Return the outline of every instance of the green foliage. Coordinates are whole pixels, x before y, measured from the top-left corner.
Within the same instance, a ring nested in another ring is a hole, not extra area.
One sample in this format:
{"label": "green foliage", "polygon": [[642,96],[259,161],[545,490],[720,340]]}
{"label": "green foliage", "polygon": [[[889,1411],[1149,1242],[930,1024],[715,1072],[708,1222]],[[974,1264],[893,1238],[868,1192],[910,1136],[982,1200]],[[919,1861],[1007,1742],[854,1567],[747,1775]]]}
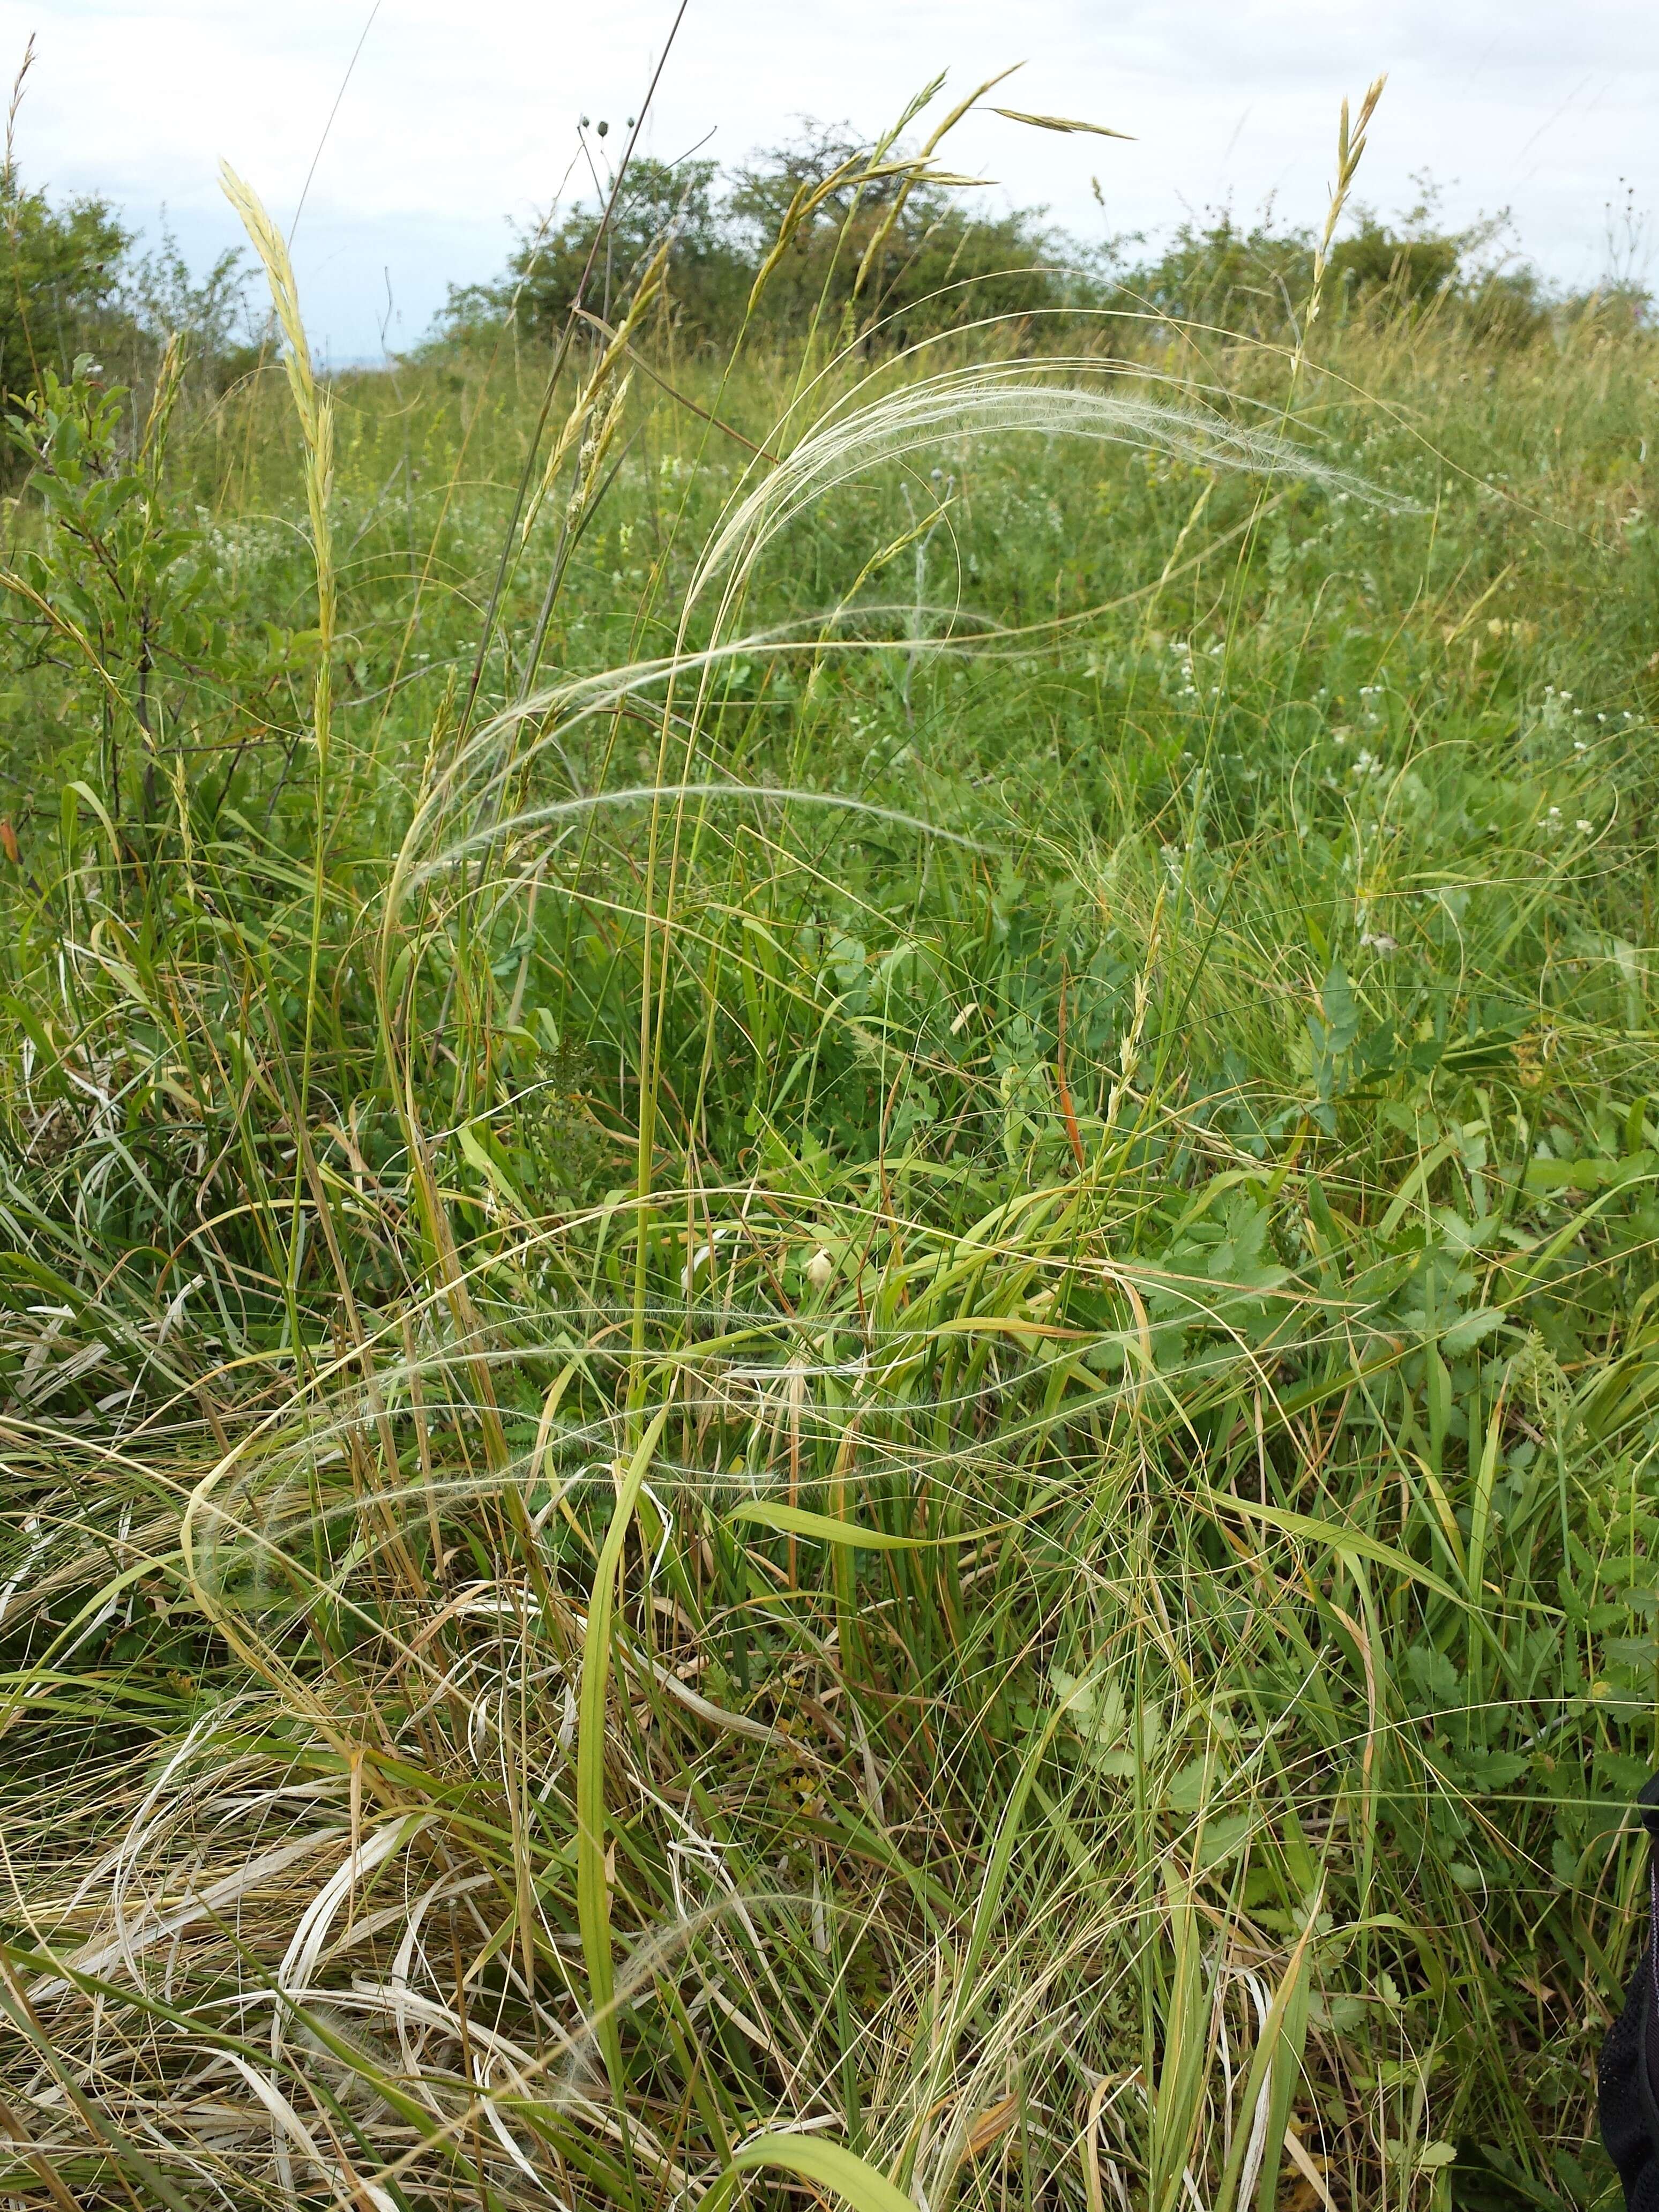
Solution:
{"label": "green foliage", "polygon": [[[242,255],[228,250],[199,277],[193,274],[169,231],[146,252],[102,198],[81,197],[54,205],[44,191],[24,187],[15,167],[0,171],[0,412],[9,416],[40,399],[51,378],[59,391],[81,375],[137,393],[146,408],[163,374],[182,376],[185,410],[194,414],[259,364],[268,351],[248,325]],[[15,482],[19,449],[9,434],[0,457],[0,477]]]}
{"label": "green foliage", "polygon": [[1413,307],[1425,307],[1449,290],[1459,280],[1466,255],[1462,240],[1443,234],[1399,235],[1371,213],[1364,212],[1355,233],[1338,242],[1330,257],[1334,276],[1355,296]]}
{"label": "green foliage", "polygon": [[[1487,253],[1503,223],[1482,222],[1459,234],[1437,228],[1431,203],[1425,203],[1393,225],[1361,208],[1354,230],[1337,240],[1329,257],[1329,279],[1338,314],[1383,323],[1437,313],[1456,321],[1478,342],[1520,343],[1540,337],[1550,325],[1550,302],[1537,274],[1526,267],[1493,266]],[[1289,339],[1294,333],[1314,276],[1315,235],[1310,228],[1278,224],[1270,212],[1246,228],[1224,210],[1203,224],[1184,223],[1167,248],[1148,264],[1120,271],[1122,292],[1177,321],[1267,339]]]}
{"label": "green foliage", "polygon": [[46,368],[67,378],[76,356],[99,343],[108,330],[119,280],[119,263],[132,240],[106,202],[93,197],[78,198],[54,209],[43,191],[26,189],[14,166],[0,169],[0,399],[14,400],[35,390]]}
{"label": "green foliage", "polygon": [[214,392],[222,392],[270,357],[270,348],[251,326],[246,292],[246,276],[242,252],[226,249],[199,277],[191,268],[172,234],[164,227],[158,245],[142,253],[129,252],[121,270],[121,310],[128,328],[125,346],[117,339],[115,355],[132,363],[129,374],[149,380],[158,356],[175,336],[184,343],[186,373],[205,380]]}
{"label": "green foliage", "polygon": [[755,282],[793,208],[810,200],[811,213],[790,225],[789,243],[760,298],[759,326],[775,339],[794,340],[819,325],[833,334],[849,313],[859,328],[881,326],[889,343],[982,319],[1050,308],[1075,292],[1079,280],[1063,264],[1081,251],[1043,226],[1041,210],[984,216],[966,210],[944,188],[887,173],[865,178],[870,151],[847,131],[809,125],[796,140],[753,155],[722,182],[714,161],[691,159],[673,166],[637,158],[626,173],[611,226],[595,254],[605,195],[521,233],[501,278],[487,285],[453,289],[441,322],[447,340],[503,325],[547,341],[556,337],[591,258],[595,264],[583,299],[589,311],[608,316],[663,240],[672,240],[662,313],[691,339],[731,343],[743,322]]}
{"label": "green foliage", "polygon": [[820,315],[832,331],[849,313],[859,326],[880,325],[887,340],[1053,307],[1073,289],[1063,260],[1078,251],[1045,227],[1041,209],[993,216],[965,209],[947,189],[890,176],[861,179],[859,143],[846,131],[809,125],[796,140],[755,155],[734,171],[727,206],[752,266],[757,268],[799,194],[817,199],[813,215],[796,229],[765,299],[767,319],[783,333],[801,331]]}
{"label": "green foliage", "polygon": [[[275,624],[252,620],[209,528],[162,487],[167,434],[185,368],[178,343],[167,351],[146,422],[132,444],[127,391],[103,382],[89,356],[81,356],[68,382],[49,367],[10,424],[41,526],[16,557],[5,635],[7,659],[27,695],[54,689],[74,738],[52,766],[90,775],[106,822],[124,850],[153,858],[171,839],[210,832],[250,747],[300,738],[289,683],[304,644]],[[34,743],[26,757],[34,773],[49,765]]]}
{"label": "green foliage", "polygon": [[666,307],[693,333],[704,336],[734,327],[754,273],[732,235],[717,194],[715,163],[692,159],[673,167],[641,156],[630,165],[608,228],[599,242],[603,206],[578,207],[558,222],[550,216],[520,234],[501,279],[489,284],[452,289],[442,320],[450,336],[501,325],[545,341],[556,340],[585,273],[593,267],[583,299],[591,311],[608,319],[611,301],[625,296],[662,239],[672,238]]}

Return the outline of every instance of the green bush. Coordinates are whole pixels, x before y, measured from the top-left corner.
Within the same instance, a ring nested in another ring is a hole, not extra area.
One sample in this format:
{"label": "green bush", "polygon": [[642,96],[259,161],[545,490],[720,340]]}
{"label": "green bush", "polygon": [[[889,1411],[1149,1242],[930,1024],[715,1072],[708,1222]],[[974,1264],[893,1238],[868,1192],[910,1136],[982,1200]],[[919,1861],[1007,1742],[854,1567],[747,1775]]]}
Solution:
{"label": "green bush", "polygon": [[[845,324],[895,343],[982,319],[1034,313],[1078,295],[1084,250],[1045,225],[1041,210],[983,216],[964,208],[945,188],[887,174],[861,177],[863,148],[848,132],[810,125],[795,140],[757,154],[724,179],[713,161],[635,161],[627,171],[610,229],[596,253],[604,201],[588,201],[520,233],[501,276],[486,284],[453,288],[439,325],[442,343],[507,325],[542,340],[556,337],[591,261],[583,305],[605,317],[663,240],[671,241],[662,313],[692,340],[729,343],[744,321],[756,280],[786,224],[791,236],[758,301],[758,327],[782,341],[817,326],[836,334]],[[810,198],[811,214],[792,222],[791,210]]]}
{"label": "green bush", "polygon": [[689,330],[705,335],[734,325],[753,276],[717,195],[715,163],[695,159],[673,167],[644,157],[630,164],[604,242],[597,246],[604,207],[581,204],[556,222],[550,217],[520,233],[501,278],[486,284],[452,288],[441,321],[447,334],[459,336],[507,323],[532,338],[556,339],[583,276],[592,264],[583,301],[593,313],[607,316],[612,298],[623,295],[661,240],[671,237],[669,301]]}
{"label": "green bush", "polygon": [[[1335,242],[1329,257],[1330,314],[1379,324],[1417,321],[1431,313],[1449,316],[1477,339],[1517,344],[1538,337],[1549,325],[1552,303],[1537,273],[1525,266],[1493,269],[1486,255],[1498,227],[1486,221],[1458,233],[1433,228],[1427,210],[1419,208],[1395,226],[1361,209],[1355,229]],[[1183,224],[1166,249],[1144,265],[1126,268],[1119,276],[1122,294],[1173,321],[1201,325],[1207,331],[1281,343],[1293,339],[1313,282],[1316,237],[1309,228],[1279,225],[1270,212],[1246,228],[1224,210],[1202,225]]]}
{"label": "green bush", "polygon": [[100,347],[116,321],[122,261],[133,240],[106,200],[81,197],[53,208],[44,191],[24,188],[14,165],[0,170],[0,394],[11,401],[37,389],[46,367],[66,379],[78,354]]}

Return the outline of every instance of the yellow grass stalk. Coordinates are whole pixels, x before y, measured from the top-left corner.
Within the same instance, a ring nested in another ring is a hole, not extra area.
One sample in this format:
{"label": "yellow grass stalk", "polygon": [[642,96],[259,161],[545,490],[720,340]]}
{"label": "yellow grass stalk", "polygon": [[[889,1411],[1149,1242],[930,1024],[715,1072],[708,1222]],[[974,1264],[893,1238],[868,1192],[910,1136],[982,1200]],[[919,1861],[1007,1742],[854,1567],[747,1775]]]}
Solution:
{"label": "yellow grass stalk", "polygon": [[[331,714],[331,656],[336,631],[337,592],[330,514],[334,465],[332,398],[318,386],[300,310],[297,288],[288,246],[255,191],[223,162],[221,184],[242,222],[265,270],[274,309],[284,337],[284,362],[304,444],[304,473],[318,594],[318,657],[313,693],[313,732],[316,757],[316,797],[311,928],[298,1111],[301,1130],[307,1116],[322,925],[326,799]],[[301,1342],[293,1280],[300,1260],[304,1143],[296,1146],[288,1285],[296,1358]]]}
{"label": "yellow grass stalk", "polygon": [[[609,337],[599,361],[581,388],[551,449],[537,489],[526,506],[520,532],[521,543],[527,540],[568,455],[580,441],[610,379],[665,282],[670,246],[666,240],[658,248],[638,284],[623,321]],[[609,411],[613,417],[618,410],[614,398]]]}

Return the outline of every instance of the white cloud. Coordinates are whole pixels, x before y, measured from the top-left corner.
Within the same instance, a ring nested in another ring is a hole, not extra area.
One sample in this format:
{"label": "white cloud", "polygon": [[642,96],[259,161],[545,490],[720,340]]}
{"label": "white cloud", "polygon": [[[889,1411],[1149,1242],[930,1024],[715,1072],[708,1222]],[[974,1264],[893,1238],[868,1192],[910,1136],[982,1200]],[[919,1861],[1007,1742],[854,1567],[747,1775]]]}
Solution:
{"label": "white cloud", "polygon": [[[993,0],[844,0],[815,9],[766,0],[693,0],[653,114],[653,149],[675,155],[714,130],[710,150],[731,160],[783,133],[799,112],[875,128],[942,66],[963,88],[1012,59],[1028,58],[1012,104],[1090,117],[1137,134],[1134,145],[1030,133],[985,116],[963,126],[954,156],[1082,229],[1099,227],[1088,179],[1100,176],[1113,228],[1156,228],[1225,198],[1248,213],[1272,191],[1288,212],[1310,218],[1322,208],[1338,101],[1385,67],[1392,74],[1361,181],[1361,194],[1389,208],[1409,197],[1411,174],[1427,167],[1446,185],[1451,216],[1510,204],[1528,248],[1557,276],[1588,282],[1603,261],[1605,206],[1628,178],[1641,208],[1659,203],[1659,162],[1650,122],[1659,99],[1659,12],[1644,0],[1176,0],[1104,8],[1098,0],[1030,0],[1016,14]],[[423,326],[449,277],[472,278],[500,263],[508,217],[546,204],[567,172],[579,112],[620,121],[640,98],[673,15],[665,0],[383,0],[319,162],[296,246],[309,316],[337,358],[376,351],[389,277],[405,340]],[[19,130],[24,171],[60,190],[103,191],[150,228],[164,201],[184,243],[198,255],[234,238],[214,180],[222,154],[256,185],[281,217],[291,216],[369,10],[368,0],[0,0],[0,58],[38,32],[39,58]]]}

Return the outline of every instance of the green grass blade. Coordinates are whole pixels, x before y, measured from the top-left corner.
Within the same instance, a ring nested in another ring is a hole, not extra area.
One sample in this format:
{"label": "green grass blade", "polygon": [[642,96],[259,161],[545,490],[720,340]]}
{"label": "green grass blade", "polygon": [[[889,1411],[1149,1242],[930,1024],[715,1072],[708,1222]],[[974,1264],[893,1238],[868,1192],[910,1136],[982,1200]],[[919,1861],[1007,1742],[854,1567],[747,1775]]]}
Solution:
{"label": "green grass blade", "polygon": [[[733,2175],[772,2169],[789,2174],[831,2191],[858,2212],[917,2212],[914,2200],[844,2145],[819,2136],[780,2131],[758,2137],[733,2154],[727,2172]],[[714,2194],[713,2189],[702,2201],[707,2205]]]}
{"label": "green grass blade", "polygon": [[587,1976],[590,2015],[614,2094],[620,2105],[624,2089],[620,2039],[616,2018],[609,1889],[605,1865],[605,1765],[611,1631],[623,1545],[652,1459],[672,1410],[666,1404],[653,1417],[623,1476],[609,1528],[595,1568],[584,1641],[577,1742],[577,1891],[580,1929]]}

